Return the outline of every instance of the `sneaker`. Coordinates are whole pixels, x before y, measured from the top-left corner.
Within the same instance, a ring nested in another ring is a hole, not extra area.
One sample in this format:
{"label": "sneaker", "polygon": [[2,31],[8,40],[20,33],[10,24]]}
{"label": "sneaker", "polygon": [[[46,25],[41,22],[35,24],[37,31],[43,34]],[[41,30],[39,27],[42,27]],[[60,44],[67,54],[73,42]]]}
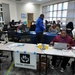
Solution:
{"label": "sneaker", "polygon": [[60,72],[64,72],[64,70],[65,69],[61,68]]}
{"label": "sneaker", "polygon": [[54,69],[54,66],[52,64],[51,69]]}

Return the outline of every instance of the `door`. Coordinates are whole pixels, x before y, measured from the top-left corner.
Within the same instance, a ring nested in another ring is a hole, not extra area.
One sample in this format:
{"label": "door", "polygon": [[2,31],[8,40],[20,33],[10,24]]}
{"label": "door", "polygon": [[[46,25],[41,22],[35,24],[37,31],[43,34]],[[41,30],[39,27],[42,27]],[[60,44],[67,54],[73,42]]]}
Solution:
{"label": "door", "polygon": [[33,13],[29,13],[27,14],[28,20],[28,27],[32,26],[31,25],[31,22],[34,21],[34,14]]}

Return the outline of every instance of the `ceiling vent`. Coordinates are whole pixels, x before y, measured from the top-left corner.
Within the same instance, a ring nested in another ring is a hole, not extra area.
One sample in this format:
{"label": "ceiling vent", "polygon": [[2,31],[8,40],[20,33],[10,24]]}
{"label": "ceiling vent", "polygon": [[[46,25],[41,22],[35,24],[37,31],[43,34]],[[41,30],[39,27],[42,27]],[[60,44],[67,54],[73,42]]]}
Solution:
{"label": "ceiling vent", "polygon": [[14,0],[17,1],[22,1],[20,0]]}

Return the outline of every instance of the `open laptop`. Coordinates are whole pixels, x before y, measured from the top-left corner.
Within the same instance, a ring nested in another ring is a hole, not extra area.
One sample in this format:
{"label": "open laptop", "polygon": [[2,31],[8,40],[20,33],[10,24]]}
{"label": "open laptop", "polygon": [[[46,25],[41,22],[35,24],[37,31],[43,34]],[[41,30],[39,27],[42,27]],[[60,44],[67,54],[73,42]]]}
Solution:
{"label": "open laptop", "polygon": [[54,49],[62,50],[63,49],[67,49],[67,43],[63,43],[55,42],[54,45]]}
{"label": "open laptop", "polygon": [[50,33],[52,34],[56,34],[58,32],[55,30],[51,30]]}

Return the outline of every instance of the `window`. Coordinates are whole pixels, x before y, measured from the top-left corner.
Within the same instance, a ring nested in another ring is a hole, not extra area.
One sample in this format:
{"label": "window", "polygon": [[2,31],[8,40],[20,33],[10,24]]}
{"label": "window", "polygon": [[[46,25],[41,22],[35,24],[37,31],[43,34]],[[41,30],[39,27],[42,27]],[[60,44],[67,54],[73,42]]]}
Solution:
{"label": "window", "polygon": [[52,21],[52,18],[48,19],[51,21]]}
{"label": "window", "polygon": [[61,21],[61,18],[58,18],[56,19]]}
{"label": "window", "polygon": [[56,21],[56,18],[53,18],[53,21]]}
{"label": "window", "polygon": [[62,25],[66,25],[66,18],[62,18],[62,19],[61,22],[62,20]]}
{"label": "window", "polygon": [[58,11],[57,17],[61,17],[61,11]]}
{"label": "window", "polygon": [[46,7],[43,7],[42,11],[45,12],[46,12]]}
{"label": "window", "polygon": [[65,22],[66,22],[66,18],[62,18],[62,21]]}
{"label": "window", "polygon": [[52,17],[52,12],[50,12],[50,17]]}
{"label": "window", "polygon": [[45,16],[45,19],[51,21],[56,20],[54,21],[61,20],[63,25],[66,24],[67,11],[68,7],[68,2],[64,2],[62,3],[54,4],[46,6],[43,6],[43,10],[42,11]]}
{"label": "window", "polygon": [[54,5],[54,10],[57,10],[57,4]]}
{"label": "window", "polygon": [[48,11],[45,16],[48,18],[49,18],[50,13]]}
{"label": "window", "polygon": [[62,11],[62,17],[67,17],[67,11]]}
{"label": "window", "polygon": [[50,11],[54,10],[53,9],[53,5],[50,5]]}
{"label": "window", "polygon": [[62,3],[61,3],[59,4],[58,5],[58,10],[62,10]]}
{"label": "window", "polygon": [[56,17],[57,13],[55,10],[53,13],[53,17]]}
{"label": "window", "polygon": [[46,9],[47,9],[48,12],[50,10],[48,5]]}
{"label": "window", "polygon": [[66,3],[63,3],[63,9],[67,9],[68,7],[68,2],[64,2]]}

